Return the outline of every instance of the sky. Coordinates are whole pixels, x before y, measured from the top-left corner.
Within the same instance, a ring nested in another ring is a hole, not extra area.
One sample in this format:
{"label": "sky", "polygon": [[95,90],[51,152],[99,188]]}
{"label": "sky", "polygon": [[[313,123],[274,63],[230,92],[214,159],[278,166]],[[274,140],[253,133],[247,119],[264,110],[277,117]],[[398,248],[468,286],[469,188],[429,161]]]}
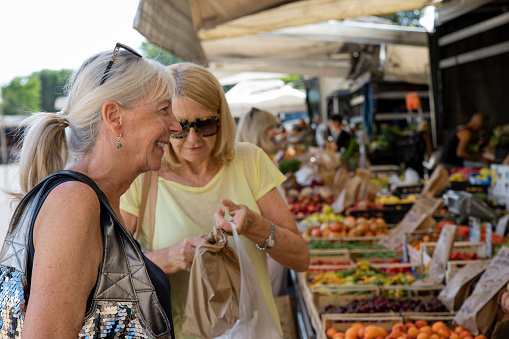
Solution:
{"label": "sky", "polygon": [[116,43],[120,42],[138,50],[142,42],[147,39],[132,27],[139,0],[1,0],[0,5],[0,87],[7,84],[16,76],[26,76],[44,69],[54,70],[69,69],[76,69],[90,56],[98,52],[106,50],[113,50]]}

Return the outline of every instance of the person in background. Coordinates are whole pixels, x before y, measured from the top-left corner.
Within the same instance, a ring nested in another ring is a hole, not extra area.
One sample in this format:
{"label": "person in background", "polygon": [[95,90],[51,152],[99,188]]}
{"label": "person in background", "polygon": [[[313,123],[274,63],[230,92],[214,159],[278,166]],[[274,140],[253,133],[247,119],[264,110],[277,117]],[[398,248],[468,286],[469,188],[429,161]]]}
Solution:
{"label": "person in background", "polygon": [[[147,253],[148,257],[163,268],[169,276],[172,286],[172,308],[176,338],[186,338],[181,330],[185,315],[185,309],[191,268],[196,248],[203,240],[199,235],[209,234],[216,225],[217,214],[219,210],[232,216],[241,239],[257,272],[264,299],[279,327],[280,322],[272,294],[267,263],[267,254],[284,266],[300,272],[307,269],[310,257],[307,245],[297,228],[294,220],[277,188],[286,179],[261,148],[249,143],[235,142],[236,128],[221,85],[211,72],[201,66],[191,63],[180,63],[167,67],[176,81],[176,95],[173,101],[173,111],[181,123],[182,133],[174,138],[165,150],[164,163],[159,173],[153,239],[149,236],[149,212],[142,220],[139,238],[143,248],[149,248],[149,242],[153,240],[153,252]],[[142,179],[138,178],[122,198],[121,205],[122,213],[132,233],[136,228],[141,196]],[[231,225],[222,225],[227,232],[231,232]]]}
{"label": "person in background", "polygon": [[334,142],[328,142],[336,151],[341,151],[342,148],[346,149],[349,145],[351,139],[351,135],[349,130],[347,126],[343,122],[341,116],[337,115],[332,115],[329,120],[329,124],[331,131],[335,136]]}
{"label": "person in background", "polygon": [[[271,114],[265,111],[257,109],[253,107],[250,113],[243,115],[240,120],[237,129],[237,142],[249,142],[263,149],[270,156],[275,150],[274,141],[279,132],[276,127],[277,119]],[[269,272],[273,296],[276,297],[284,294],[286,290],[288,269],[276,261],[269,255],[267,256]],[[278,189],[286,203],[287,199],[284,191],[279,185]]]}
{"label": "person in background", "polygon": [[485,157],[481,154],[470,153],[468,150],[469,145],[473,139],[474,135],[486,127],[489,119],[489,116],[481,112],[478,112],[473,115],[467,124],[458,126],[448,137],[444,145],[439,162],[449,168],[454,167],[464,167],[464,161],[467,160],[478,162],[483,162],[487,164],[492,163],[492,160]]}
{"label": "person in background", "polygon": [[325,148],[325,145],[327,141],[327,137],[329,136],[329,132],[327,127],[323,122],[321,115],[318,113],[314,115],[313,119],[315,124],[316,124],[315,131],[315,138],[317,146],[322,149]]}
{"label": "person in background", "polygon": [[433,152],[433,148],[431,140],[431,133],[429,123],[424,121],[417,125],[416,130],[408,137],[407,142],[407,146],[405,152],[404,158],[404,162],[407,168],[413,168],[418,174],[422,179],[424,175],[424,169],[423,162],[425,159],[425,154],[429,158]]}
{"label": "person in background", "polygon": [[243,115],[239,120],[237,127],[237,141],[244,142],[249,142],[256,145],[264,150],[270,157],[277,149],[275,142],[276,139],[280,133],[277,127],[277,118],[272,114],[262,110],[253,107],[249,113]]}
{"label": "person in background", "polygon": [[[119,331],[135,330],[122,314],[116,315],[117,321],[124,321],[125,328],[121,329],[85,323],[85,315],[91,313],[93,319],[99,315],[104,317],[104,325],[108,320],[107,310],[102,308],[106,295],[96,296],[95,292],[109,273],[101,273],[103,265],[118,265],[119,272],[126,263],[115,251],[131,251],[131,257],[140,259],[140,272],[148,272],[148,278],[145,295],[136,295],[142,313],[151,317],[145,319],[146,324],[165,324],[165,333],[152,328],[158,336],[168,338],[173,335],[169,282],[163,271],[143,256],[140,250],[130,246],[136,244],[129,233],[121,230],[120,198],[137,176],[146,171],[154,171],[160,168],[165,146],[169,143],[171,134],[179,133],[181,129],[171,110],[173,81],[162,64],[144,58],[126,45],[118,44],[114,50],[89,57],[67,83],[68,100],[62,112],[35,114],[26,120],[19,161],[20,194],[26,194],[48,175],[67,168],[70,172],[90,178],[106,196],[111,210],[101,204],[95,190],[89,185],[59,171],[59,178],[51,182],[39,211],[31,211],[34,221],[31,231],[26,234],[28,245],[26,307],[26,313],[22,323],[22,338],[77,338],[79,333],[91,336],[117,336]],[[2,318],[2,334],[9,325],[9,319]],[[155,289],[155,297],[145,298]],[[127,302],[134,303],[130,295]],[[108,244],[107,251],[103,244]]]}

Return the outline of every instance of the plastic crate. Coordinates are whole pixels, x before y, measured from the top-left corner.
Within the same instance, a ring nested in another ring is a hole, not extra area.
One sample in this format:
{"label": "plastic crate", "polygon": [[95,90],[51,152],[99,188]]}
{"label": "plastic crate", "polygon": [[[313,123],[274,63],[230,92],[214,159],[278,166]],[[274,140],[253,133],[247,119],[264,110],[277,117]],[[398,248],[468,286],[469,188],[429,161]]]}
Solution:
{"label": "plastic crate", "polygon": [[400,197],[405,197],[403,196],[411,195],[420,194],[424,186],[425,185],[419,184],[417,185],[405,185],[397,186],[395,192],[396,195]]}
{"label": "plastic crate", "polygon": [[398,204],[384,205],[384,209],[382,211],[382,218],[389,224],[396,224],[400,222],[411,208],[413,204],[414,203],[411,203],[407,204]]}
{"label": "plastic crate", "polygon": [[491,185],[475,185],[471,184],[468,182],[452,182],[451,181],[450,186],[447,190],[464,191],[471,193],[483,193],[487,194],[488,193],[488,189]]}

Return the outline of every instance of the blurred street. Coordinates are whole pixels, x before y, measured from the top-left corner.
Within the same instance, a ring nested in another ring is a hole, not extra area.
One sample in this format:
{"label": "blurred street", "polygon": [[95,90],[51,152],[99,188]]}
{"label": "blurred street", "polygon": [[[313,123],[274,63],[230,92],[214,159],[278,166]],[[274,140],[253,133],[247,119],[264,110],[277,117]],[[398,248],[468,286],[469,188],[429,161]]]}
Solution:
{"label": "blurred street", "polygon": [[0,189],[1,187],[0,196],[0,238],[2,242],[5,237],[12,214],[15,208],[15,204],[11,204],[11,200],[12,201],[4,191],[6,189],[19,188],[17,172],[18,174],[18,169],[17,165],[0,165]]}

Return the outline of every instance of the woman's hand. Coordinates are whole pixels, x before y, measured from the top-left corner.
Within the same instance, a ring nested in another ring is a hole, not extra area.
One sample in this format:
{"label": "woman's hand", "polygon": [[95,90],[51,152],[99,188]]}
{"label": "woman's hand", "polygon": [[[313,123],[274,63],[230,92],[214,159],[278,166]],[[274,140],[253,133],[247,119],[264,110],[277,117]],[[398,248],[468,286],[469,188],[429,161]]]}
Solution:
{"label": "woman's hand", "polygon": [[183,270],[190,271],[196,250],[196,247],[207,242],[205,238],[201,236],[196,236],[187,238],[180,242],[172,246],[152,252],[146,253],[147,257],[163,269],[166,274],[171,274]]}
{"label": "woman's hand", "polygon": [[[248,226],[247,224],[249,209],[247,206],[240,204],[238,205],[229,199],[220,199],[221,203],[227,208],[228,214],[232,217],[230,221],[235,224],[237,232],[240,236],[245,231]],[[220,227],[230,235],[232,235],[232,228],[229,222],[225,218],[226,212],[220,208],[214,215],[216,226]]]}

